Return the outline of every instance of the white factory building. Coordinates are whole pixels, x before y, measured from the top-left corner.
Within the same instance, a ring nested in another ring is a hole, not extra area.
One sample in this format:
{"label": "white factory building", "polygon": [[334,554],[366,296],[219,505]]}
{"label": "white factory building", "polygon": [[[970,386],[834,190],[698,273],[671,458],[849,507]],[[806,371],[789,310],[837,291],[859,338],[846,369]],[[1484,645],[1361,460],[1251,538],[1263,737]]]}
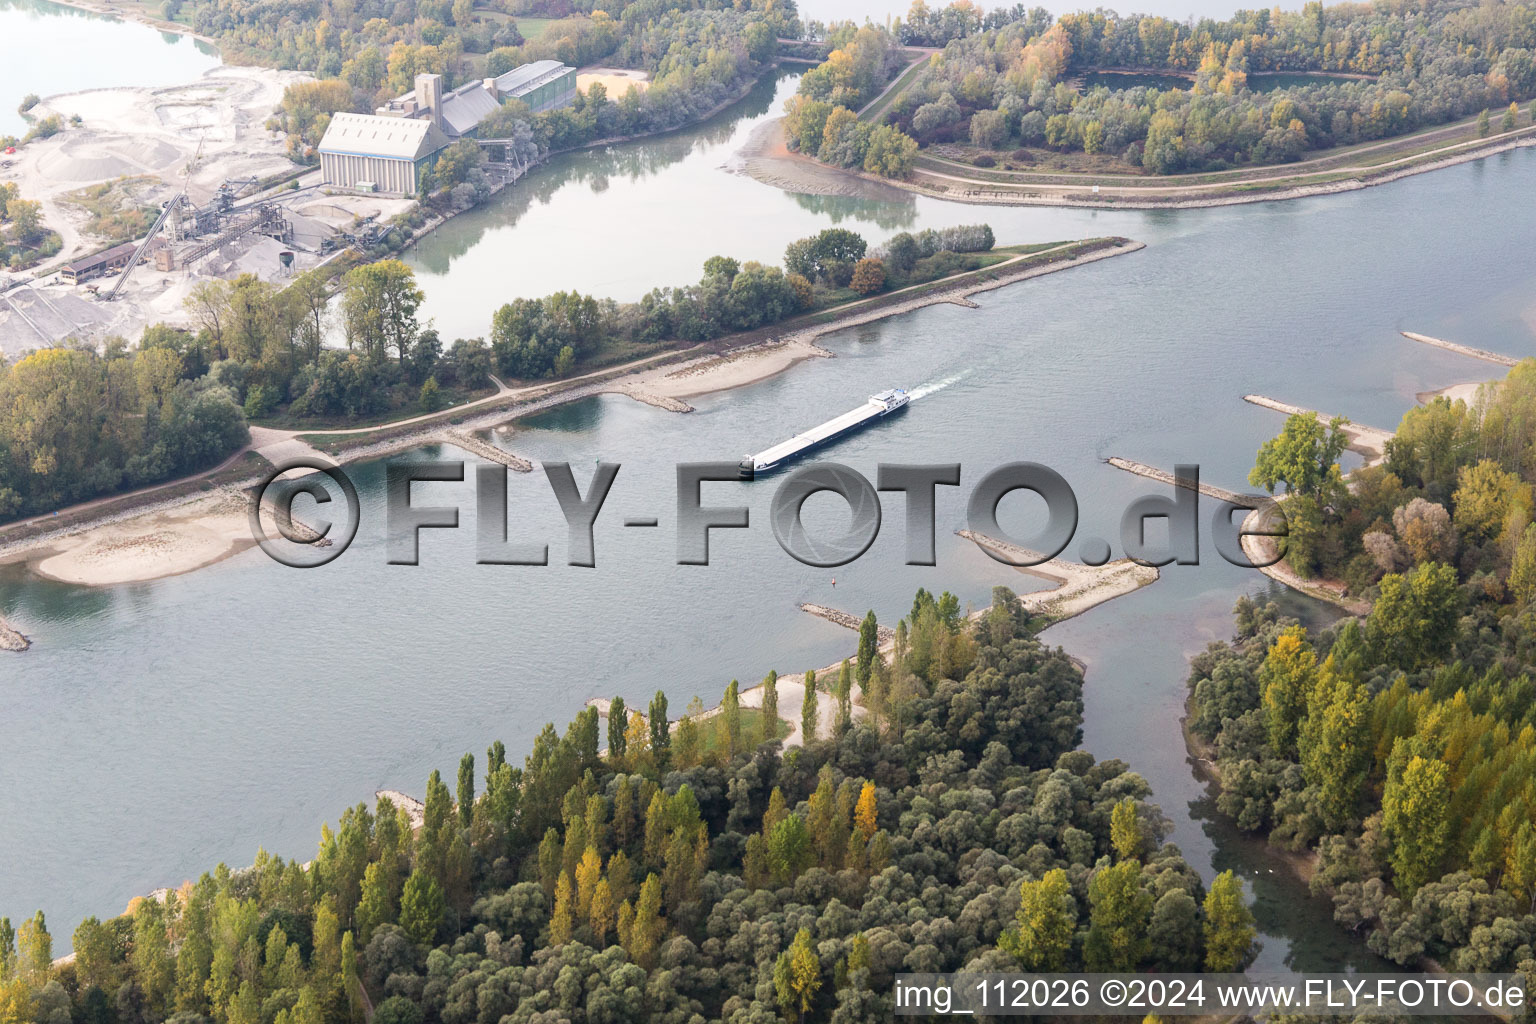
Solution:
{"label": "white factory building", "polygon": [[415,194],[422,170],[431,167],[437,153],[450,143],[433,120],[338,112],[333,117],[319,147],[322,173],[325,183],[366,190],[401,195]]}
{"label": "white factory building", "polygon": [[401,195],[414,195],[423,170],[431,166],[437,153],[456,139],[475,136],[481,123],[511,97],[525,101],[534,113],[568,105],[576,98],[576,70],[555,60],[542,60],[518,67],[496,78],[477,79],[445,93],[441,74],[418,74],[414,89],[376,109],[374,115],[336,112],[318,148],[324,180],[327,184]]}

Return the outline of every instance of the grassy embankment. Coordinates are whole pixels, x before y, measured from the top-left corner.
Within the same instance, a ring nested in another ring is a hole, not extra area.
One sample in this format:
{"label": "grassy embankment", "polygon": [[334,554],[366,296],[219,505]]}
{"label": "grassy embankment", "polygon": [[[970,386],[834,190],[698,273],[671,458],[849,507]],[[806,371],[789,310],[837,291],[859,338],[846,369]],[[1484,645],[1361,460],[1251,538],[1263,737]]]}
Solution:
{"label": "grassy embankment", "polygon": [[[1061,171],[1007,162],[1000,168],[982,168],[929,149],[919,155],[911,183],[927,191],[958,193],[981,190],[1005,199],[1012,193],[1021,198],[1052,196],[1061,199],[1088,199],[1098,202],[1212,200],[1261,192],[1330,185],[1351,180],[1367,181],[1445,160],[1461,158],[1500,145],[1536,137],[1536,125],[1526,124],[1510,132],[1479,135],[1475,117],[1398,137],[1337,148],[1297,163],[1161,176],[1151,175],[1116,160],[1106,160],[1095,166],[1068,163],[1064,155],[1038,151],[1045,158],[1064,163]],[[1050,191],[1032,191],[1029,186],[1046,186]],[[1095,185],[1106,191],[1091,193]]]}

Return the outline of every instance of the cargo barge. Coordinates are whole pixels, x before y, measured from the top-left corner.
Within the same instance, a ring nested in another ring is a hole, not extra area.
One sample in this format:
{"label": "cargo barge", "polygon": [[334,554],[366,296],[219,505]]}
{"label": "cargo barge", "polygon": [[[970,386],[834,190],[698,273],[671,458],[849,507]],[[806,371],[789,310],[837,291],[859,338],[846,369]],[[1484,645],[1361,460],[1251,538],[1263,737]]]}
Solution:
{"label": "cargo barge", "polygon": [[826,444],[900,411],[908,405],[910,398],[905,390],[891,389],[872,396],[860,406],[820,425],[754,455],[748,454],[740,462],[740,477],[744,480],[752,480],[758,475],[772,471],[822,445]]}

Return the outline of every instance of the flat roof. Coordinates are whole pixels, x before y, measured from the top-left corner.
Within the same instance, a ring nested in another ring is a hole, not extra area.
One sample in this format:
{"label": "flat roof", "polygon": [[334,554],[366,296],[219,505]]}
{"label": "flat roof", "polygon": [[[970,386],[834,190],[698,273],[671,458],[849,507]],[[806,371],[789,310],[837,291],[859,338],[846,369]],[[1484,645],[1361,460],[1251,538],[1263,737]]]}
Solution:
{"label": "flat roof", "polygon": [[497,77],[494,82],[499,93],[514,95],[521,95],[566,72],[573,72],[575,69],[556,60],[545,59],[520,66]]}
{"label": "flat roof", "polygon": [[333,117],[318,148],[321,153],[372,156],[391,159],[417,160],[448,145],[448,139],[430,120],[343,112],[338,112]]}

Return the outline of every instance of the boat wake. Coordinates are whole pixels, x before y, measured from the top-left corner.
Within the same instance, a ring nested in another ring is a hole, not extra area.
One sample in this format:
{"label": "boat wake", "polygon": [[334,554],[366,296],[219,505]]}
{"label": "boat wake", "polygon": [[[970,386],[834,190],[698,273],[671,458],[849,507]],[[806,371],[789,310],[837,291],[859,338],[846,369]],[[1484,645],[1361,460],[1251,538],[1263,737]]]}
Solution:
{"label": "boat wake", "polygon": [[944,389],[958,382],[968,375],[969,370],[938,381],[921,385],[909,392],[909,399],[914,401]]}

